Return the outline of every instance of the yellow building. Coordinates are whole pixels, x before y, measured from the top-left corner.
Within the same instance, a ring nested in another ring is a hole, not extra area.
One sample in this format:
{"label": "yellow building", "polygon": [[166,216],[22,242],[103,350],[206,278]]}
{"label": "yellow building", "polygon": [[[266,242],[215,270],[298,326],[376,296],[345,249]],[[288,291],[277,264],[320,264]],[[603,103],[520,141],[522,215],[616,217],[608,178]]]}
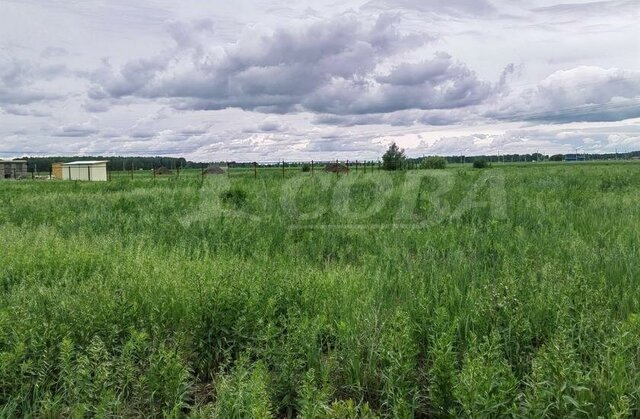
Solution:
{"label": "yellow building", "polygon": [[53,179],[63,180],[63,171],[62,167],[63,163],[53,163],[52,165],[52,169],[51,174]]}

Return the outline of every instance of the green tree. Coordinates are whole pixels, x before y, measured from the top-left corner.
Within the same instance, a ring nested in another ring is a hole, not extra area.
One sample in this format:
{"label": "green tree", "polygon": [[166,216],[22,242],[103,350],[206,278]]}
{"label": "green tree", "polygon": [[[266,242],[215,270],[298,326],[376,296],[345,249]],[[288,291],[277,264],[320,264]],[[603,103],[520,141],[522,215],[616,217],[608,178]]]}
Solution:
{"label": "green tree", "polygon": [[564,155],[560,154],[555,154],[557,155],[552,155],[550,158],[551,161],[563,161],[564,159]]}
{"label": "green tree", "polygon": [[384,170],[388,170],[393,171],[402,169],[405,158],[406,160],[404,149],[400,149],[394,141],[389,147],[382,157],[383,162],[382,166]]}

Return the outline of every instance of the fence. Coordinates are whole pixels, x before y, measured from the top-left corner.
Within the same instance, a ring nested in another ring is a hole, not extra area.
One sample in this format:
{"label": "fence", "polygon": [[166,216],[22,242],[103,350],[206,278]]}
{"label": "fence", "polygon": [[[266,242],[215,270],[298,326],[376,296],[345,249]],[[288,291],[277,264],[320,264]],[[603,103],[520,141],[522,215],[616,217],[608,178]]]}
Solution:
{"label": "fence", "polygon": [[[239,176],[251,176],[256,179],[265,174],[272,176],[276,175],[285,178],[295,170],[313,177],[319,174],[334,174],[338,176],[346,176],[359,173],[371,173],[383,169],[380,161],[367,160],[303,161],[282,161],[252,162],[227,162],[212,164],[203,164],[198,168],[185,168],[178,166],[168,168],[163,166],[154,167],[150,170],[137,169],[133,163],[124,166],[119,170],[109,169],[107,178],[108,182],[115,178],[131,180],[145,178],[150,178],[155,182],[161,179],[179,179],[186,171],[192,178],[194,173],[203,178],[213,175],[223,175],[228,177]],[[58,179],[53,166],[44,174],[38,171],[37,166],[33,166],[29,172],[31,180],[47,180]]]}
{"label": "fence", "polygon": [[[361,174],[372,173],[383,169],[381,160],[359,160],[290,161],[282,160],[278,161],[244,162],[229,161],[213,163],[203,163],[199,167],[191,165],[187,168],[174,164],[170,167],[160,166],[149,169],[136,168],[134,161],[127,165],[123,163],[122,168],[109,167],[107,180],[120,179],[152,179],[155,184],[158,180],[172,179],[179,179],[184,175],[190,177],[197,175],[203,179],[208,176],[217,175],[231,177],[237,176],[259,178],[267,175],[271,177],[278,176],[284,178],[297,171],[312,177],[321,174],[334,174],[338,177],[353,174]],[[34,164],[29,171],[30,176],[24,177],[34,180],[59,179],[53,166],[49,171],[42,174]],[[419,159],[408,159],[402,165],[399,170],[414,170],[420,168]],[[471,163],[473,159],[465,159],[461,156],[461,163]],[[505,161],[498,159],[496,163],[505,163]]]}

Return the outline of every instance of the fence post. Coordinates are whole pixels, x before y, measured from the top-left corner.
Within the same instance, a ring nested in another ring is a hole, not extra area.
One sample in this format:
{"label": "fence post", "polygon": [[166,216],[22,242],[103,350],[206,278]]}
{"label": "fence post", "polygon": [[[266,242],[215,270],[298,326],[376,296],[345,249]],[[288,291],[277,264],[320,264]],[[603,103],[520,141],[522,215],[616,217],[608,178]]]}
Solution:
{"label": "fence post", "polygon": [[226,163],[227,169],[227,173],[229,179],[230,177],[230,168],[228,160]]}
{"label": "fence post", "polygon": [[285,162],[286,161],[282,160],[282,177],[284,180],[285,176]]}
{"label": "fence post", "polygon": [[254,174],[254,179],[257,179],[257,162],[253,162]]}
{"label": "fence post", "polygon": [[350,174],[349,173],[349,160],[346,160],[346,175]]}
{"label": "fence post", "polygon": [[313,178],[314,174],[314,162],[312,159],[311,164],[311,175]]}

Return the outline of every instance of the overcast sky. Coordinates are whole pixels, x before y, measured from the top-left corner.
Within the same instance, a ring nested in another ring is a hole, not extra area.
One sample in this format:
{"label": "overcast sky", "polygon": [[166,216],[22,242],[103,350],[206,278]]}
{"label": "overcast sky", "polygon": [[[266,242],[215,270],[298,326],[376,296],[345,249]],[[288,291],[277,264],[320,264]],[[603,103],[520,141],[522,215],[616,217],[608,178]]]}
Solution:
{"label": "overcast sky", "polygon": [[550,2],[546,0],[235,0],[231,2],[183,0],[0,0],[0,157],[31,155],[177,155],[196,160],[262,161],[378,158],[391,141],[399,142],[410,156],[541,152],[545,153],[639,151],[640,145],[640,0]]}

